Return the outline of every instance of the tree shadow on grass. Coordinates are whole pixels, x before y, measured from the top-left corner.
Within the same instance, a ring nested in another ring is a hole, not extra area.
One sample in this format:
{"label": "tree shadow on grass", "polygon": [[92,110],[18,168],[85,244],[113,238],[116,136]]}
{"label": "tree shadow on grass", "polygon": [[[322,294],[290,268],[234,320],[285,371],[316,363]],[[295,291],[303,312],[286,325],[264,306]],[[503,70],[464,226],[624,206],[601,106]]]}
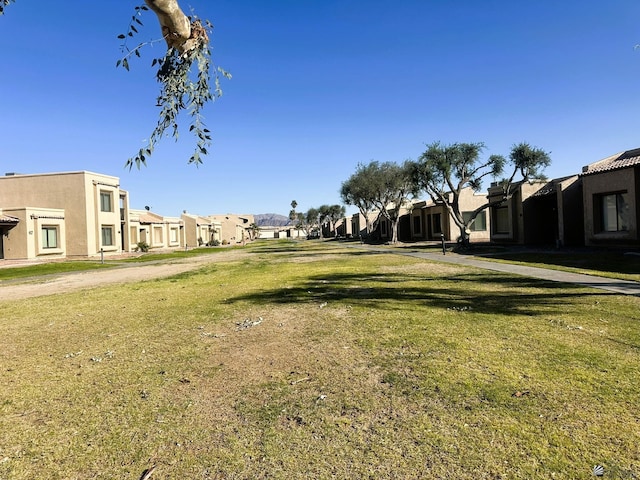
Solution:
{"label": "tree shadow on grass", "polygon": [[614,273],[620,273],[632,275],[636,275],[640,274],[640,257],[625,254],[621,252],[597,252],[575,253],[571,252],[567,253],[561,251],[559,252],[516,252],[500,254],[485,255],[486,258],[492,258],[510,261],[518,261],[526,263],[532,263],[545,264],[582,269],[586,269]]}
{"label": "tree shadow on grass", "polygon": [[406,302],[411,302],[417,306],[438,308],[463,311],[472,310],[477,313],[508,315],[548,315],[551,311],[565,311],[574,299],[609,296],[614,293],[596,291],[588,293],[576,286],[525,277],[517,277],[493,273],[468,273],[451,276],[427,278],[423,275],[390,273],[373,273],[343,273],[310,277],[296,285],[275,289],[258,291],[228,299],[227,303],[249,301],[257,303],[292,304],[335,302],[364,305],[385,310],[406,309]]}
{"label": "tree shadow on grass", "polygon": [[276,247],[264,248],[260,247],[251,249],[248,253],[257,254],[288,254],[295,257],[296,255],[308,257],[321,257],[345,255],[353,257],[385,254],[386,253],[394,253],[392,252],[387,252],[359,250],[322,249],[312,250],[299,248],[294,246],[290,247],[283,246],[281,247]]}

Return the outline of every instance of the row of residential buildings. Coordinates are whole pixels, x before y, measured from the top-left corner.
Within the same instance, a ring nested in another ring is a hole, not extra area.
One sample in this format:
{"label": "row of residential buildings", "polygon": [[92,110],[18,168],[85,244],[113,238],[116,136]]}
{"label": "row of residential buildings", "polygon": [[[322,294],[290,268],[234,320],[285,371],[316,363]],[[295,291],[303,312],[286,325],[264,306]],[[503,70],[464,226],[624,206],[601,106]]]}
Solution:
{"label": "row of residential buildings", "polygon": [[117,177],[83,171],[28,175],[8,174],[0,178],[0,259],[24,259],[90,257],[104,254],[109,255],[138,251],[142,246],[154,249],[173,249],[193,247],[208,244],[243,242],[250,233],[247,228],[253,221],[252,215],[220,215],[200,216],[184,212],[178,217],[161,216],[146,209],[138,210],[130,208],[128,192],[121,188]]}
{"label": "row of residential buildings", "polygon": [[[0,259],[66,258],[116,254],[136,251],[144,244],[153,249],[175,249],[223,243],[243,243],[257,235],[253,215],[195,215],[184,212],[178,217],[161,216],[146,209],[136,210],[129,207],[129,193],[121,188],[117,177],[81,171],[75,172],[25,175],[8,174],[0,178]],[[584,167],[582,173],[548,181],[519,182],[512,186],[513,195],[503,202],[503,187],[496,184],[480,195],[469,188],[462,192],[459,205],[465,216],[489,201],[490,207],[480,213],[471,228],[471,242],[488,242],[527,245],[640,247],[640,148],[614,155]],[[401,213],[398,229],[398,240],[403,241],[457,240],[459,231],[444,204],[428,200],[411,202]],[[358,214],[341,220],[327,229],[324,234],[357,237],[366,232],[364,218]],[[300,237],[302,232],[291,227],[261,228],[260,238]],[[391,238],[390,224],[379,216],[375,235],[382,240]]]}
{"label": "row of residential buildings", "polygon": [[[511,186],[512,195],[505,202],[503,185],[493,184],[486,192],[478,194],[469,187],[462,192],[459,202],[463,216],[470,215],[478,207],[488,202],[489,207],[480,213],[471,228],[470,237],[471,242],[490,242],[499,244],[608,247],[640,248],[640,148],[616,154],[582,168],[582,173],[547,181],[538,180],[518,182]],[[444,239],[451,242],[458,240],[460,231],[451,217],[445,204],[430,200],[411,203],[404,208],[399,219],[398,236],[399,241],[424,241]],[[363,215],[355,215],[337,224],[335,234],[355,237],[366,232]],[[390,223],[381,217],[374,235],[383,240],[391,238]]]}

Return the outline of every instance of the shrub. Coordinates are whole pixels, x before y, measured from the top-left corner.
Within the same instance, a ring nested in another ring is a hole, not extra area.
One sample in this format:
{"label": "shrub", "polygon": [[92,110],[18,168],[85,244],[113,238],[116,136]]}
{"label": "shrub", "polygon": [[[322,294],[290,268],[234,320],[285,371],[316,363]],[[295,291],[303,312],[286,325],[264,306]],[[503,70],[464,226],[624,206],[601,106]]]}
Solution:
{"label": "shrub", "polygon": [[135,248],[134,251],[137,252],[139,251],[144,252],[148,252],[150,248],[149,244],[148,243],[144,241],[141,241],[137,243]]}

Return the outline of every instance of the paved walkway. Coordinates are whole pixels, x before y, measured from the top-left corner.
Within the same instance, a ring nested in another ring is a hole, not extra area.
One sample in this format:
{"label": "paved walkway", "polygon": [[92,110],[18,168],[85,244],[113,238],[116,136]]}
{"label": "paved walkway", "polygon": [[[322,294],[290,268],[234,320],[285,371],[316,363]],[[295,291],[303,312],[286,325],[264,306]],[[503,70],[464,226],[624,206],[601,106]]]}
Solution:
{"label": "paved walkway", "polygon": [[552,281],[569,283],[589,287],[610,291],[620,294],[640,296],[640,282],[628,281],[549,269],[481,260],[476,257],[461,255],[448,252],[445,256],[441,253],[432,253],[397,249],[366,247],[361,248],[377,251],[381,253],[392,253],[435,261],[470,266],[488,270],[496,271]]}

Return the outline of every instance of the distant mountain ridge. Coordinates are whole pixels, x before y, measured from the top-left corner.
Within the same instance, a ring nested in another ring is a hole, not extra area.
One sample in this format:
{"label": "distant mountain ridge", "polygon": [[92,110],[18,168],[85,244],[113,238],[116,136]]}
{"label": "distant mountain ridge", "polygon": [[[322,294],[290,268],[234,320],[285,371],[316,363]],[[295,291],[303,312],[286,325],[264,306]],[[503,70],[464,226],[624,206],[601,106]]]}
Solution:
{"label": "distant mountain ridge", "polygon": [[254,214],[254,219],[255,223],[259,226],[286,226],[291,224],[290,219],[286,216],[273,213],[268,213],[264,214]]}

